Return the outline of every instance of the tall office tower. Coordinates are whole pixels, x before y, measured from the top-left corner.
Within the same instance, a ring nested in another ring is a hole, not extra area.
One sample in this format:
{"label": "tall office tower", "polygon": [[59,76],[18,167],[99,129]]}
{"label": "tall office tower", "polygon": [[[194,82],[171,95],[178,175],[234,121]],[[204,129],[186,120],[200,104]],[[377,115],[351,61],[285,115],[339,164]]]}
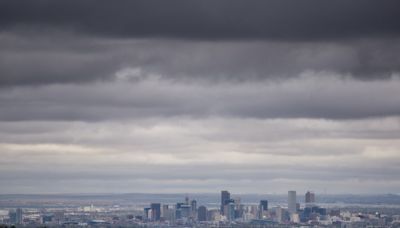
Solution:
{"label": "tall office tower", "polygon": [[234,207],[236,207],[235,216],[237,218],[243,218],[245,213],[245,209],[246,209],[244,205],[242,204],[236,204],[236,203],[235,201],[236,206]]}
{"label": "tall office tower", "polygon": [[204,206],[200,206],[198,209],[198,221],[207,221],[207,208]]}
{"label": "tall office tower", "polygon": [[191,217],[191,206],[189,205],[183,204],[182,206],[181,204],[180,210],[181,214],[181,218],[187,218]]}
{"label": "tall office tower", "polygon": [[151,208],[144,208],[144,217],[145,219],[149,219],[151,216],[149,212],[151,211]]}
{"label": "tall office tower", "polygon": [[23,222],[23,212],[21,208],[17,208],[16,213],[16,224],[22,224]]}
{"label": "tall office tower", "polygon": [[288,191],[288,211],[291,213],[296,213],[297,209],[296,211],[296,191]]}
{"label": "tall office tower", "polygon": [[176,219],[180,219],[182,218],[182,214],[181,210],[182,211],[181,209],[184,204],[185,203],[177,203],[175,207],[175,213],[176,211],[175,216]]}
{"label": "tall office tower", "polygon": [[315,193],[313,192],[307,191],[307,193],[305,195],[305,202],[306,204],[315,203]]}
{"label": "tall office tower", "polygon": [[16,219],[17,221],[16,216],[16,211],[14,210],[10,210],[8,216],[9,214],[10,223],[12,224],[16,224]]}
{"label": "tall office tower", "polygon": [[221,215],[226,215],[224,210],[224,206],[228,204],[229,204],[230,200],[230,194],[229,192],[224,190],[225,191],[221,191]]}
{"label": "tall office tower", "polygon": [[268,201],[266,200],[260,200],[260,201],[257,212],[257,216],[259,219],[263,219],[264,216],[266,211],[268,210]]}
{"label": "tall office tower", "polygon": [[267,211],[268,209],[268,200],[261,200],[260,203],[260,210],[263,211]]}
{"label": "tall office tower", "polygon": [[153,221],[159,221],[161,216],[161,204],[159,203],[152,203],[150,207],[151,209],[151,217]]}
{"label": "tall office tower", "polygon": [[197,218],[196,213],[197,215],[197,202],[196,200],[192,200],[191,203],[191,217],[193,218]]}
{"label": "tall office tower", "polygon": [[278,207],[274,210],[276,210],[276,219],[278,223],[282,223],[285,219],[284,218],[284,212],[283,208],[279,207]]}
{"label": "tall office tower", "polygon": [[167,212],[168,214],[169,209],[169,205],[167,204],[163,204],[165,205],[162,205],[161,217],[164,217],[165,219]]}
{"label": "tall office tower", "polygon": [[227,203],[224,207],[224,209],[225,215],[228,221],[233,221],[235,218],[235,206],[234,202],[231,202]]}

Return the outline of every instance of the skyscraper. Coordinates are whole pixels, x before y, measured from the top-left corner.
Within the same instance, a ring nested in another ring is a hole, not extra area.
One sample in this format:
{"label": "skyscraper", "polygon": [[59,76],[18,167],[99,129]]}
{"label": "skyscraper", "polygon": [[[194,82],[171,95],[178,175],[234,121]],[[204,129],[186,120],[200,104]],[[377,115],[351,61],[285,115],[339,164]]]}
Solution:
{"label": "skyscraper", "polygon": [[307,193],[305,195],[305,202],[306,204],[310,204],[315,203],[315,193],[313,192],[307,191]]}
{"label": "skyscraper", "polygon": [[177,203],[175,209],[176,209],[175,214],[175,218],[177,219],[181,219],[182,217],[182,206],[186,204],[183,203]]}
{"label": "skyscraper", "polygon": [[296,213],[297,209],[296,211],[296,191],[288,191],[288,211],[291,213]]}
{"label": "skyscraper", "polygon": [[161,204],[159,203],[152,203],[150,209],[151,207],[151,217],[153,221],[159,221],[161,216]]}
{"label": "skyscraper", "polygon": [[284,217],[284,212],[283,208],[279,207],[278,206],[275,210],[277,222],[280,223],[284,221],[285,220]]}
{"label": "skyscraper", "polygon": [[221,213],[222,215],[226,215],[224,210],[224,206],[228,204],[229,204],[230,200],[230,194],[229,192],[224,190],[225,191],[221,191]]}
{"label": "skyscraper", "polygon": [[175,208],[171,207],[167,204],[164,204],[162,207],[162,216],[161,214],[162,218],[163,218],[168,221],[174,222],[175,221],[175,217],[176,213]]}
{"label": "skyscraper", "polygon": [[187,218],[191,217],[191,206],[186,204],[182,204],[180,208],[181,218]]}
{"label": "skyscraper", "polygon": [[17,208],[16,213],[16,224],[22,224],[23,222],[23,212],[21,208]]}
{"label": "skyscraper", "polygon": [[261,200],[260,203],[260,209],[261,211],[265,211],[268,210],[268,200]]}
{"label": "skyscraper", "polygon": [[16,224],[16,211],[12,210],[10,210],[9,213],[9,217],[11,224]]}
{"label": "skyscraper", "polygon": [[234,202],[231,201],[227,203],[224,207],[224,212],[227,220],[229,221],[233,221],[235,218],[235,206]]}
{"label": "skyscraper", "polygon": [[151,215],[150,216],[149,211],[151,211],[151,208],[146,208],[148,207],[144,208],[144,217],[145,219],[149,219]]}
{"label": "skyscraper", "polygon": [[198,209],[198,221],[207,221],[207,208],[204,206],[200,206]]}
{"label": "skyscraper", "polygon": [[167,212],[168,214],[169,206],[168,204],[167,204],[163,204],[165,205],[162,205],[161,217],[164,217],[165,219]]}
{"label": "skyscraper", "polygon": [[261,219],[264,217],[264,213],[268,210],[268,201],[266,200],[260,200],[258,211],[258,218]]}
{"label": "skyscraper", "polygon": [[198,208],[197,207],[197,202],[196,200],[192,200],[190,203],[191,207],[191,216],[192,218],[196,218],[198,216],[196,216]]}

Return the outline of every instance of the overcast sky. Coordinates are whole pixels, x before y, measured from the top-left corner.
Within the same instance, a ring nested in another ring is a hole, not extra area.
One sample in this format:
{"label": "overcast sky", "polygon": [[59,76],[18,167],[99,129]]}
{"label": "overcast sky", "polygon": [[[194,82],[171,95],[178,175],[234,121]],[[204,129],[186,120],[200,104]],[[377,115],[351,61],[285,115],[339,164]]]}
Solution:
{"label": "overcast sky", "polygon": [[137,1],[51,0],[27,1],[4,0],[0,5],[0,193],[36,193],[205,192],[217,192],[225,188],[234,193],[284,193],[289,190],[335,193],[400,193],[400,1],[343,1],[306,1],[204,0]]}

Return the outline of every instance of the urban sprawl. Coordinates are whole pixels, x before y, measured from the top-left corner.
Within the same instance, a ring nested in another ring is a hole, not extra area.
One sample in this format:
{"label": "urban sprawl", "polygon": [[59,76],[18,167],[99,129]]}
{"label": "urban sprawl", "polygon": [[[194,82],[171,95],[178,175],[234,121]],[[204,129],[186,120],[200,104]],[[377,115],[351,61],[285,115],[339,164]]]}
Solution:
{"label": "urban sprawl", "polygon": [[220,204],[214,207],[203,205],[198,205],[196,199],[190,199],[189,196],[182,197],[182,201],[171,204],[151,203],[145,207],[132,209],[115,205],[108,207],[100,207],[91,205],[73,208],[17,208],[0,209],[0,227],[75,227],[85,226],[90,227],[298,227],[302,226],[325,227],[400,227],[400,214],[386,214],[376,211],[361,212],[345,210],[338,208],[325,208],[317,204],[315,193],[310,191],[305,192],[303,204],[299,203],[296,191],[288,191],[287,205],[269,205],[268,199],[261,199],[258,204],[242,204],[240,197],[232,197],[229,191],[221,191]]}

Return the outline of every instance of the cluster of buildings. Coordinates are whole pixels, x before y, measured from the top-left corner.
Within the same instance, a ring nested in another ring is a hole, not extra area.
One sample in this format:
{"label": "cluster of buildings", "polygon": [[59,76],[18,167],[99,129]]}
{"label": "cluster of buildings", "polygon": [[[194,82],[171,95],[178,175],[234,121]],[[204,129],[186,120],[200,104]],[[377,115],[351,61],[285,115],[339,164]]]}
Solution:
{"label": "cluster of buildings", "polygon": [[232,198],[229,191],[221,191],[221,201],[219,209],[215,208],[210,209],[203,205],[197,207],[197,200],[190,200],[187,196],[184,202],[180,202],[173,205],[153,203],[148,207],[144,208],[144,216],[138,216],[137,219],[147,222],[168,222],[176,224],[191,224],[195,222],[201,222],[214,221],[231,223],[234,222],[245,222],[278,224],[285,223],[296,223],[307,222],[311,220],[323,219],[327,214],[327,210],[316,205],[315,202],[315,194],[309,191],[305,195],[305,207],[302,209],[297,201],[296,192],[292,190],[288,192],[287,208],[278,206],[278,207],[269,208],[269,204],[267,199],[260,200],[259,205],[246,205],[242,204],[240,198]]}
{"label": "cluster of buildings", "polygon": [[325,208],[317,205],[315,193],[310,191],[305,193],[304,200],[299,200],[296,191],[288,191],[287,202],[279,204],[275,202],[271,205],[268,199],[260,199],[259,203],[243,204],[239,197],[232,197],[229,191],[223,190],[220,196],[220,202],[212,204],[201,205],[194,199],[185,198],[180,202],[171,204],[151,203],[142,209],[122,208],[114,206],[107,208],[99,208],[92,206],[85,206],[78,209],[63,209],[34,211],[20,208],[9,210],[7,215],[0,213],[0,224],[21,226],[34,227],[39,224],[51,226],[85,226],[94,227],[98,226],[105,227],[121,226],[140,227],[242,227],[307,226],[346,227],[364,227],[368,226],[391,227],[400,227],[400,215],[385,215],[378,213],[366,213],[352,212],[335,208]]}
{"label": "cluster of buildings", "polygon": [[315,226],[350,227],[381,226],[400,227],[400,216],[383,216],[378,213],[366,214],[343,211],[337,208],[332,208],[328,209],[317,205],[315,193],[308,190],[304,196],[304,204],[302,205],[298,202],[296,191],[288,191],[287,205],[275,205],[271,208],[267,199],[260,200],[258,204],[245,205],[241,203],[240,198],[232,198],[229,191],[225,190],[221,192],[221,200],[219,208],[208,208],[203,205],[197,207],[197,201],[186,198],[185,202],[172,205],[162,205],[158,203],[154,203],[144,209],[144,217],[136,217],[144,224],[161,224],[175,226],[196,226],[203,225],[207,227],[249,227],[292,226]]}
{"label": "cluster of buildings", "polygon": [[23,222],[23,210],[20,208],[15,209],[17,210],[10,210],[9,213],[9,219],[10,223],[15,224],[22,224]]}

